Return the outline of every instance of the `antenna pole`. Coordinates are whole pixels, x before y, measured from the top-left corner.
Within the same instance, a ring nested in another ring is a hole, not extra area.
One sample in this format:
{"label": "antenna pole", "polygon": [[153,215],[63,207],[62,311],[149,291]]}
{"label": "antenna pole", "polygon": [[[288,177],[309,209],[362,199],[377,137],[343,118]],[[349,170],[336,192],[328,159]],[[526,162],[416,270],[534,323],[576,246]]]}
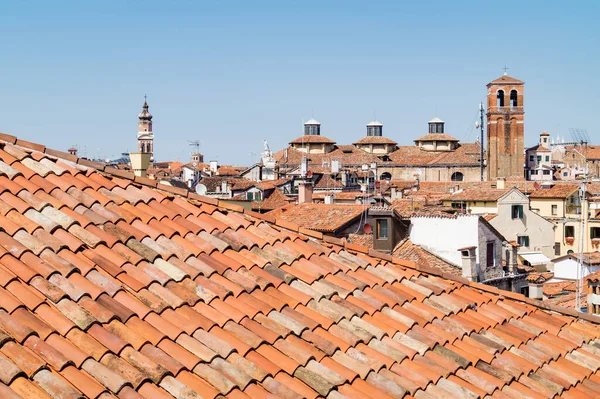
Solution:
{"label": "antenna pole", "polygon": [[480,181],[484,182],[484,124],[483,113],[484,109],[483,104],[481,101],[480,103],[479,109],[480,113]]}

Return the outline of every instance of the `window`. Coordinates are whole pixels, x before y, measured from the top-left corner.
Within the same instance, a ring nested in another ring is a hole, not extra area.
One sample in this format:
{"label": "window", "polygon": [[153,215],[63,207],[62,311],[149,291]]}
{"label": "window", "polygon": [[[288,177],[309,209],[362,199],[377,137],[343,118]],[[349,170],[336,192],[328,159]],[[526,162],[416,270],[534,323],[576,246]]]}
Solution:
{"label": "window", "polygon": [[596,239],[600,238],[600,227],[591,227],[590,230],[590,238],[592,239]]}
{"label": "window", "polygon": [[534,155],[530,155],[529,157],[529,161],[532,162],[534,162]]}
{"label": "window", "polygon": [[253,193],[251,192],[247,192],[246,195],[246,199],[249,201],[253,201],[254,199]]}
{"label": "window", "polygon": [[558,206],[556,205],[552,205],[551,210],[552,215],[557,215],[558,212],[557,211]]}
{"label": "window", "polygon": [[504,92],[503,90],[499,90],[497,93],[497,107],[504,107]]}
{"label": "window", "polygon": [[519,106],[518,105],[518,94],[516,90],[511,90],[510,95],[510,106],[511,108]]}
{"label": "window", "polygon": [[494,242],[488,242],[486,246],[486,266],[489,267],[493,267],[495,264],[495,247]]}
{"label": "window", "polygon": [[538,163],[541,162],[542,158],[543,157],[538,155],[537,157],[537,161]]}
{"label": "window", "polygon": [[561,249],[561,245],[560,242],[555,242],[554,246],[555,256],[560,256]]}
{"label": "window", "polygon": [[388,220],[386,219],[379,219],[376,221],[377,231],[377,239],[388,239]]}
{"label": "window", "polygon": [[546,155],[548,156],[545,156],[545,161],[548,162],[550,161],[550,156]]}
{"label": "window", "polygon": [[522,247],[529,247],[529,236],[518,236],[517,239],[518,244]]}
{"label": "window", "polygon": [[563,172],[563,176],[566,177],[568,176],[568,172],[564,171],[566,172]]}
{"label": "window", "polygon": [[463,181],[464,177],[464,175],[460,172],[454,172],[451,176],[451,181]]}
{"label": "window", "polygon": [[543,143],[546,144],[548,139],[547,138],[543,138]]}
{"label": "window", "polygon": [[523,217],[523,205],[512,205],[511,213],[512,215],[512,219],[522,219]]}
{"label": "window", "polygon": [[380,179],[383,180],[391,180],[391,176],[392,177],[390,173],[389,172],[385,172],[381,174]]}
{"label": "window", "polygon": [[550,171],[548,170],[543,170],[543,174],[546,175],[550,175]]}
{"label": "window", "polygon": [[463,204],[464,203],[458,202],[452,202],[451,205],[452,208],[457,209],[462,209],[464,207]]}
{"label": "window", "polygon": [[565,238],[574,238],[574,226],[565,226],[564,234]]}

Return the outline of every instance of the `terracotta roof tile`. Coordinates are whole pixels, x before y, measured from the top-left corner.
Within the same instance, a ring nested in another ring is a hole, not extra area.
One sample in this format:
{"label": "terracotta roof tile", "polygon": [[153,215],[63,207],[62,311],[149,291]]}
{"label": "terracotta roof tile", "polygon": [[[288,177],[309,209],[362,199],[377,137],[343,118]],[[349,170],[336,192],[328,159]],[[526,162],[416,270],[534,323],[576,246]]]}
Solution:
{"label": "terracotta roof tile", "polygon": [[[460,275],[460,269],[417,247],[400,255],[413,261],[386,261],[363,252],[362,245],[324,243],[318,233],[288,231],[284,211],[275,217],[276,225],[261,219],[261,215],[217,207],[214,202],[195,195],[194,201],[133,181],[94,170],[86,162],[56,161],[51,152],[29,154],[7,143],[0,155],[11,166],[0,182],[5,191],[0,196],[0,331],[0,394],[84,396],[101,398],[115,394],[122,398],[217,397],[259,397],[271,394],[287,397],[403,397],[426,395],[460,397],[511,395],[597,395],[600,379],[597,374],[600,354],[593,344],[600,335],[594,316],[574,317],[570,311],[560,314],[534,306],[530,300],[513,294],[502,297],[490,287],[436,277],[434,268]],[[477,148],[466,144],[452,154],[440,155],[402,147],[390,155],[427,163],[467,161]],[[327,207],[315,222],[333,230],[346,223],[334,220],[364,212],[351,206],[336,216]],[[361,154],[342,146],[335,150],[359,161]],[[428,275],[413,265],[433,266]]]}

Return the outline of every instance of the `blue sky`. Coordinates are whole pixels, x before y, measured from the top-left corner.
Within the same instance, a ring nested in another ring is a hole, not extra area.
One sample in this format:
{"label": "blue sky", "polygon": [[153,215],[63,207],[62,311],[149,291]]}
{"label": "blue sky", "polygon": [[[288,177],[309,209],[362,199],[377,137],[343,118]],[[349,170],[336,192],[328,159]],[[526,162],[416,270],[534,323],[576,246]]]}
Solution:
{"label": "blue sky", "polygon": [[62,150],[76,144],[87,157],[112,157],[136,147],[137,117],[146,93],[154,121],[156,159],[188,161],[191,150],[187,140],[200,140],[205,160],[216,159],[221,163],[249,164],[256,160],[266,138],[272,149],[279,149],[301,134],[302,122],[313,116],[322,123],[322,134],[341,143],[350,143],[366,135],[366,125],[375,115],[384,125],[384,135],[406,145],[427,131],[427,121],[436,114],[446,121],[446,132],[464,141],[474,141],[478,135],[472,126],[479,102],[485,99],[485,84],[501,75],[505,63],[510,75],[526,81],[525,102],[526,145],[534,144],[540,131],[569,136],[569,127],[587,128],[593,142],[599,143],[598,115],[600,84],[599,1],[450,2],[350,1],[105,1],[100,2],[64,1],[21,1],[0,3],[0,131]]}

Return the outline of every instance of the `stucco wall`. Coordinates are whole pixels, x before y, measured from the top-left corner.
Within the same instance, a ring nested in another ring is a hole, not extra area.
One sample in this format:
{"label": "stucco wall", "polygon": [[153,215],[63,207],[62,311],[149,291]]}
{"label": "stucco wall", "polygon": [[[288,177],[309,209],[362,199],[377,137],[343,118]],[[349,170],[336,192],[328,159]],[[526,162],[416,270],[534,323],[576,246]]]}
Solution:
{"label": "stucco wall", "polygon": [[[570,257],[565,259],[560,260],[554,263],[554,278],[556,279],[573,280],[577,279],[577,260]],[[583,265],[582,273],[579,277],[584,277],[596,271],[600,270],[600,266],[589,266]]]}
{"label": "stucco wall", "polygon": [[[518,236],[529,236],[529,247],[520,247],[519,252],[541,251],[546,256],[551,259],[555,257],[554,250],[555,235],[554,234],[554,224],[531,210],[529,207],[529,201],[527,197],[518,191],[513,190],[498,201],[498,209],[497,216],[488,222],[501,233],[508,241],[513,240],[517,241]],[[523,206],[523,218],[512,219],[512,205],[519,205]]]}
{"label": "stucco wall", "polygon": [[[480,217],[475,215],[464,215],[453,218],[423,217],[411,217],[410,238],[413,243],[421,246],[452,263],[458,265],[462,265],[462,257],[459,248],[474,246],[478,248],[476,252],[476,259],[478,266],[480,280],[502,276],[502,242],[494,232],[480,221]],[[496,249],[495,267],[486,271],[486,246],[488,241],[493,241]]]}

